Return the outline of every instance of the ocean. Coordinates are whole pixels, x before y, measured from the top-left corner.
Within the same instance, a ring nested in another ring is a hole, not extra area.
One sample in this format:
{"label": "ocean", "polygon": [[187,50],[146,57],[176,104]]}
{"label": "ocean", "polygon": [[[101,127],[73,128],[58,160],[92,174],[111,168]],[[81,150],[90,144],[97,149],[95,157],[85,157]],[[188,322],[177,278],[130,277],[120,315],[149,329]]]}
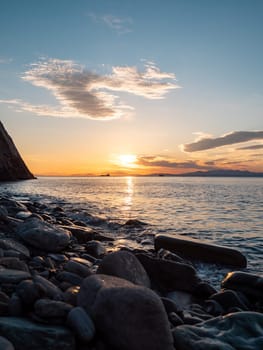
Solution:
{"label": "ocean", "polygon": [[[136,231],[131,235],[118,229],[129,219],[136,219],[146,223],[144,233],[146,238],[158,233],[191,237],[240,250],[247,257],[248,267],[245,271],[263,275],[262,257],[263,257],[263,178],[253,178],[161,177],[98,177],[76,178],[54,177],[41,177],[36,180],[0,184],[0,193],[12,196],[18,200],[34,200],[51,206],[58,205],[68,212],[85,213],[100,219],[96,224],[104,227],[102,228],[112,235],[116,235],[124,244],[136,246]],[[200,276],[213,282],[219,280],[230,269],[212,264],[201,264],[197,266]]]}

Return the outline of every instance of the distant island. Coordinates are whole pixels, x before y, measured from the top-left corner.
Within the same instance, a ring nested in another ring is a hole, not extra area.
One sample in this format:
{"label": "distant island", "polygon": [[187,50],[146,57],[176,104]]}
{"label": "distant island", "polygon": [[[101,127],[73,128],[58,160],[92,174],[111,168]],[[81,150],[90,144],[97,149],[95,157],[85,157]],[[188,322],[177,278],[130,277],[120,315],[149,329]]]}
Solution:
{"label": "distant island", "polygon": [[166,176],[187,177],[263,177],[263,173],[253,172],[245,170],[231,170],[221,169],[223,170],[217,169],[219,170],[199,171],[191,172],[180,174],[163,174],[165,173],[157,174],[153,174],[150,176]]}

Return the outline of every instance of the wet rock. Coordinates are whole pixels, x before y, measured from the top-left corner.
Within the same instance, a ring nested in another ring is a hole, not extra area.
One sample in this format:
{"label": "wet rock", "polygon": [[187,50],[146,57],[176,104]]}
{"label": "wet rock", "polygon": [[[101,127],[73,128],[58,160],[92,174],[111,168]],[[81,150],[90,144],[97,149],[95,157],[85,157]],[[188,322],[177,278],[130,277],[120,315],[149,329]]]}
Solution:
{"label": "wet rock", "polygon": [[199,349],[212,350],[216,349],[219,350],[246,349],[261,350],[263,347],[263,340],[262,336],[263,332],[263,314],[252,312],[239,312],[222,317],[220,316],[204,322],[199,323],[194,326],[183,325],[176,327],[173,331],[174,341],[176,349],[181,350],[194,350]]}
{"label": "wet rock", "polygon": [[67,319],[67,324],[73,331],[76,335],[79,340],[83,343],[88,343],[94,338],[95,334],[95,326],[91,318],[90,317],[82,307],[74,307],[69,313]]}
{"label": "wet rock", "polygon": [[16,218],[24,220],[30,217],[32,214],[30,211],[21,211],[16,214]]}
{"label": "wet rock", "polygon": [[65,302],[74,306],[78,305],[77,304],[77,296],[79,292],[80,288],[79,286],[71,286],[64,292],[63,297],[63,298]]}
{"label": "wet rock", "polygon": [[0,205],[0,219],[1,221],[5,221],[7,220],[8,212],[6,208],[4,206]]}
{"label": "wet rock", "polygon": [[18,295],[14,293],[13,293],[9,301],[8,308],[8,312],[10,316],[18,317],[23,315],[23,307],[22,302]]}
{"label": "wet rock", "polygon": [[[92,259],[91,260],[87,259],[82,257],[83,258],[75,257],[74,257],[69,260],[76,262],[85,266],[89,268],[94,264],[91,263],[97,260],[90,256],[88,256]],[[88,255],[86,254],[85,254],[86,256]]]}
{"label": "wet rock", "polygon": [[204,306],[207,312],[212,315],[217,316],[221,315],[225,312],[224,311],[222,307],[217,301],[213,300],[206,300],[204,304]]}
{"label": "wet rock", "polygon": [[48,299],[40,299],[35,302],[34,306],[35,314],[40,317],[43,318],[61,318],[65,319],[72,308],[72,306],[64,302],[60,301],[56,301]]}
{"label": "wet rock", "polygon": [[168,314],[173,312],[178,313],[180,310],[177,305],[174,301],[168,298],[162,297],[161,300],[162,301],[164,306],[167,313]]}
{"label": "wet rock", "polygon": [[88,276],[91,275],[91,271],[90,271],[89,267],[86,266],[76,261],[70,260],[64,266],[64,270],[78,275],[79,276],[83,278]]}
{"label": "wet rock", "polygon": [[95,231],[92,229],[86,227],[84,228],[80,226],[66,226],[64,225],[60,227],[70,231],[75,238],[76,238],[79,243],[83,244],[88,242],[94,240],[95,236]]}
{"label": "wet rock", "polygon": [[206,299],[210,297],[212,295],[218,292],[217,291],[217,290],[209,284],[205,282],[200,282],[195,289],[193,293],[196,296],[202,299]]}
{"label": "wet rock", "polygon": [[127,251],[119,251],[106,255],[102,260],[97,271],[98,274],[103,274],[110,275],[125,279],[135,284],[144,286],[150,288],[150,280],[144,268],[140,262],[135,255]]}
{"label": "wet rock", "polygon": [[3,350],[15,350],[12,343],[7,339],[1,336],[0,337],[0,349]]}
{"label": "wet rock", "polygon": [[137,257],[145,269],[148,274],[153,285],[158,289],[162,291],[167,292],[175,290],[180,290],[184,291],[193,292],[197,286],[200,281],[197,275],[195,270],[192,266],[185,264],[179,263],[172,261],[158,259],[152,258],[144,254],[136,254]]}
{"label": "wet rock", "polygon": [[63,272],[58,273],[56,277],[61,282],[66,282],[70,283],[70,284],[75,286],[76,285],[80,285],[83,279],[83,278],[78,275],[77,274],[65,271],[61,271]]}
{"label": "wet rock", "polygon": [[4,335],[11,341],[14,346],[16,350],[30,350],[34,349],[41,350],[76,350],[75,343],[73,334],[70,332],[68,328],[57,326],[44,325],[35,323],[23,318],[7,317],[0,317],[0,335]]}
{"label": "wet rock", "polygon": [[0,248],[4,249],[5,250],[12,250],[16,251],[22,255],[20,256],[28,257],[26,258],[30,257],[30,253],[27,247],[26,247],[22,244],[12,239],[5,238],[0,240]]}
{"label": "wet rock", "polygon": [[36,248],[49,252],[58,252],[62,250],[69,244],[71,235],[69,231],[57,227],[53,225],[46,222],[42,222],[42,221],[36,218],[30,218],[20,225],[18,232],[19,237],[27,243],[31,245]]}
{"label": "wet rock", "polygon": [[1,265],[9,269],[11,269],[23,271],[29,272],[29,270],[27,264],[19,259],[15,257],[2,257],[4,258],[0,258],[0,265]]}
{"label": "wet rock", "polygon": [[182,319],[179,315],[174,312],[172,312],[168,314],[168,318],[170,322],[172,325],[172,326],[176,327],[180,325],[183,325],[184,323]]}
{"label": "wet rock", "polygon": [[4,270],[0,270],[0,283],[9,283],[16,284],[23,280],[28,279],[32,278],[31,277],[30,273],[24,271],[9,269],[2,269]]}
{"label": "wet rock", "polygon": [[209,298],[216,301],[222,306],[222,308],[226,311],[228,311],[230,308],[235,307],[239,308],[243,311],[248,311],[248,309],[247,307],[239,297],[237,293],[231,290],[224,290],[224,291],[214,294]]}
{"label": "wet rock", "polygon": [[242,272],[231,272],[226,275],[226,276],[222,282],[222,288],[229,289],[242,292],[249,297],[253,299],[254,298],[263,301],[263,278],[259,276],[248,273]]}
{"label": "wet rock", "polygon": [[139,220],[135,219],[128,219],[130,220],[126,221],[124,225],[129,227],[136,228],[141,228],[145,226],[146,224],[147,226],[147,224]]}
{"label": "wet rock", "polygon": [[158,296],[150,289],[132,284],[126,280],[107,275],[93,275],[85,279],[82,284],[78,296],[78,305],[83,307],[91,316],[94,321],[97,330],[108,344],[116,350],[174,350],[169,326],[169,322],[162,303]]}
{"label": "wet rock", "polygon": [[207,262],[223,264],[240,267],[247,267],[247,262],[245,256],[237,250],[231,248],[225,247],[209,244],[199,240],[182,238],[181,236],[174,236],[156,235],[155,238],[155,242],[154,242],[156,251],[162,248],[169,250],[186,258]]}
{"label": "wet rock", "polygon": [[64,254],[48,254],[48,258],[49,257],[53,260],[58,263],[63,263],[69,260],[68,259]]}
{"label": "wet rock", "polygon": [[37,300],[44,296],[46,292],[46,290],[41,284],[33,282],[32,280],[27,280],[20,282],[16,288],[16,293],[19,297],[24,305],[27,307],[32,307],[36,300]]}
{"label": "wet rock", "polygon": [[62,295],[63,297],[62,291],[54,284],[50,281],[43,277],[38,275],[37,275],[33,277],[33,281],[36,283],[41,285],[44,289],[47,296],[52,299],[57,300],[62,300]]}
{"label": "wet rock", "polygon": [[86,252],[96,258],[99,258],[105,255],[106,251],[104,246],[98,241],[91,241],[87,243],[86,244]]}

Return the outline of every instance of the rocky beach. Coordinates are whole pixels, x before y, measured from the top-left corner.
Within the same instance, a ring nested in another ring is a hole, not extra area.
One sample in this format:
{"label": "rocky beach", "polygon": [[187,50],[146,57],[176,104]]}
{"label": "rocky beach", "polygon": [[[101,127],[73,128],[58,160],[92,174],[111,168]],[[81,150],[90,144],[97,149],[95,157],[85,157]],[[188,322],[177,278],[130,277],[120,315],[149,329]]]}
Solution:
{"label": "rocky beach", "polygon": [[[100,228],[100,223],[87,213],[79,213],[78,217],[64,210],[62,206],[48,206],[43,203],[30,200],[19,201],[7,196],[1,195],[0,201],[0,348],[4,350],[50,349],[77,350],[137,350],[141,349],[162,350],[220,349],[261,350],[263,346],[263,280],[260,276],[244,272],[246,258],[237,250],[205,244],[196,240],[160,235],[146,237],[139,232],[145,232],[145,224],[137,220],[128,220],[120,229],[130,235],[134,233],[141,244],[139,248],[129,248]],[[197,260],[227,264],[232,271],[226,275],[219,290],[200,278],[192,262]],[[90,221],[79,220],[86,215]]]}

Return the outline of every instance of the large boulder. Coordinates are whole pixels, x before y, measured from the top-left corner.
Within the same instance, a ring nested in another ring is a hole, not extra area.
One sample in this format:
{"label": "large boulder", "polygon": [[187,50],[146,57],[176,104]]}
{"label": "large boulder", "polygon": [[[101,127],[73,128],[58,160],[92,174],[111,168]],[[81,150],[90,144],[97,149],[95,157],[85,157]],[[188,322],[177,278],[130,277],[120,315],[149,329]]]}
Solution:
{"label": "large boulder", "polygon": [[111,347],[117,350],[174,350],[173,343],[168,320],[164,307],[159,297],[152,291],[148,288],[136,285],[126,280],[107,275],[93,275],[85,279],[82,283],[78,297],[78,305],[84,308],[92,318],[95,324],[97,332],[101,334],[103,340]]}
{"label": "large boulder", "polygon": [[140,262],[136,257],[136,256],[129,252],[122,250],[124,251],[119,251],[109,254],[103,258],[98,269],[97,273],[102,274],[110,275],[125,279],[135,284],[140,285],[147,287],[150,287],[150,280],[144,268]]}
{"label": "large boulder", "polygon": [[9,317],[0,317],[0,335],[5,336],[8,340],[12,342],[16,350],[31,350],[35,349],[40,350],[75,350],[75,340],[73,335],[70,330],[64,327],[44,325],[35,323],[23,318]]}
{"label": "large boulder", "polygon": [[20,238],[27,243],[32,246],[41,250],[49,252],[58,252],[62,250],[68,246],[71,237],[71,233],[65,229],[59,228],[53,225],[43,221],[37,218],[30,218],[20,225],[17,232]]}
{"label": "large boulder", "polygon": [[198,239],[183,238],[179,236],[169,236],[159,234],[161,235],[156,235],[154,244],[157,251],[162,248],[170,251],[189,259],[199,260],[199,261],[216,263],[240,267],[246,267],[247,263],[246,257],[242,253],[237,250],[231,248],[210,244],[209,243],[197,240]]}
{"label": "large boulder", "polygon": [[10,136],[9,136],[2,123],[0,121],[0,181],[9,181],[30,179],[34,179],[34,177],[25,164],[18,151],[15,145]]}
{"label": "large boulder", "polygon": [[200,280],[197,275],[195,269],[191,266],[187,264],[180,263],[168,260],[153,258],[145,254],[136,254],[137,257],[147,272],[154,287],[163,292],[168,292],[176,290],[180,290],[188,292],[194,292],[199,284]]}
{"label": "large boulder", "polygon": [[173,332],[175,347],[178,350],[253,350],[263,350],[263,315],[255,312],[237,312],[223,317],[220,316],[204,322],[199,323],[193,326],[189,325],[182,325],[175,328]]}

